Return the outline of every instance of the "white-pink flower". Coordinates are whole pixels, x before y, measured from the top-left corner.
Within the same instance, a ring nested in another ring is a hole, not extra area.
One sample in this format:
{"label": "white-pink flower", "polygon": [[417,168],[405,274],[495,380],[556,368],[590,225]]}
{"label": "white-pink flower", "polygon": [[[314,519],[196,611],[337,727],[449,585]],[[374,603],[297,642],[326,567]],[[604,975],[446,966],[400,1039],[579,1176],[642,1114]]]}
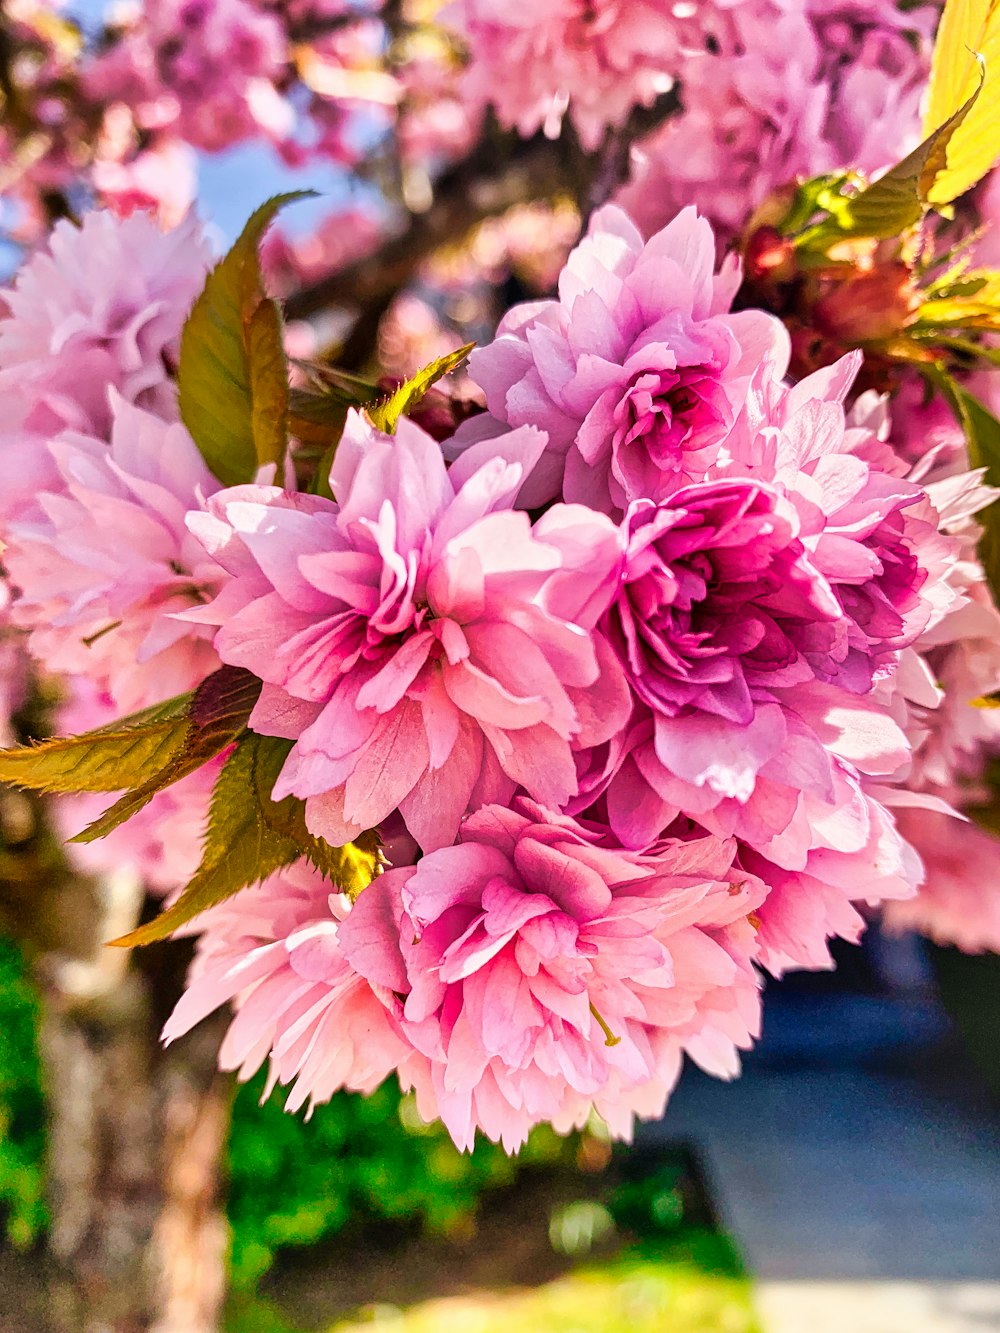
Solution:
{"label": "white-pink flower", "polygon": [[107,691],[120,712],[133,711],[195,687],[218,664],[207,629],[176,618],[174,614],[205,600],[215,589],[221,573],[186,529],[185,515],[218,485],[182,424],[169,424],[112,393],[111,443],[67,430],[47,444],[56,476],[56,489],[37,494],[34,506],[10,522],[4,561],[17,594],[11,613],[13,623],[28,631],[28,650],[49,670],[87,676]]}

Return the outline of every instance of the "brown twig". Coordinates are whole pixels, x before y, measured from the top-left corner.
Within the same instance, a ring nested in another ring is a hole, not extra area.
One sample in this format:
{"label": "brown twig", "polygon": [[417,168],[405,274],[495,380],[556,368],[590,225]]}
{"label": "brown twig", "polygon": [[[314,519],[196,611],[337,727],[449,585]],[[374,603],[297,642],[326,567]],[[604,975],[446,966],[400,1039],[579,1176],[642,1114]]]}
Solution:
{"label": "brown twig", "polygon": [[337,361],[351,369],[365,365],[374,347],[379,323],[395,296],[412,282],[427,259],[443,245],[461,240],[474,226],[519,204],[569,194],[577,200],[585,216],[608,198],[627,177],[631,145],[674,112],[679,104],[673,91],[649,108],[636,108],[624,127],[609,134],[600,153],[585,155],[569,127],[555,142],[539,135],[527,141],[501,131],[491,122],[471,154],[437,180],[432,204],[425,212],[409,215],[405,230],[387,240],[375,253],[298,290],[286,299],[288,317],[301,319],[333,307],[357,311],[358,319]]}

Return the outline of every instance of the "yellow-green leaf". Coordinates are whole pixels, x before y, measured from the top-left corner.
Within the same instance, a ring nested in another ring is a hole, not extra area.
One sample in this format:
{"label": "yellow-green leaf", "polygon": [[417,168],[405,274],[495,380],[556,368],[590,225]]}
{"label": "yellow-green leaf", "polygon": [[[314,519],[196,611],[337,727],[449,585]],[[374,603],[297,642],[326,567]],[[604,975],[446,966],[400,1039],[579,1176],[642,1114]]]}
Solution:
{"label": "yellow-green leaf", "polygon": [[946,284],[939,284],[930,290],[928,299],[921,304],[917,322],[918,326],[953,327],[986,330],[1000,329],[1000,270],[973,270],[969,269]]}
{"label": "yellow-green leaf", "polygon": [[111,807],[72,840],[83,843],[94,841],[106,835],[139,811],[159,792],[200,768],[227,748],[245,731],[247,720],[260,691],[261,682],[248,671],[224,665],[208,677],[189,698],[182,741],[161,766],[149,765],[139,779],[127,783],[117,782],[115,788],[130,787]]}
{"label": "yellow-green leaf", "polygon": [[377,872],[379,857],[377,836],[372,832],[345,848],[335,848],[310,834],[305,826],[303,802],[291,796],[275,803],[270,794],[292,743],[248,733],[244,734],[221,772],[213,793],[202,862],[190,883],[172,905],[152,921],[112,943],[124,946],[144,945],[165,938],[203,912],[304,856],[331,878],[340,889],[355,898]]}
{"label": "yellow-green leaf", "polygon": [[284,460],[288,439],[288,370],[284,347],[282,319],[278,306],[273,300],[263,298],[246,323],[246,344],[252,417],[251,426],[257,466],[275,462],[280,467]]}
{"label": "yellow-green leaf", "polygon": [[270,827],[256,798],[259,784],[260,739],[249,732],[243,744],[238,745],[224,766],[213,791],[202,860],[197,872],[177,900],[156,918],[111,943],[124,947],[139,946],[163,939],[205,911],[303,856],[293,839]]}
{"label": "yellow-green leaf", "polygon": [[35,791],[50,793],[106,792],[115,791],[144,780],[150,772],[166,765],[184,745],[188,729],[188,710],[193,696],[188,694],[127,717],[116,723],[79,736],[59,738],[0,751],[0,781]]}
{"label": "yellow-green leaf", "polygon": [[949,142],[971,111],[978,97],[978,89],[974,89],[966,101],[905,158],[876,180],[856,193],[828,200],[829,216],[797,237],[796,245],[804,248],[827,247],[843,238],[887,238],[899,236],[920,221],[927,210],[932,186],[946,165]]}
{"label": "yellow-green leaf", "polygon": [[339,439],[344,427],[348,410],[354,403],[337,393],[300,388],[291,390],[289,401],[289,425],[292,432],[303,443],[325,448]]}
{"label": "yellow-green leaf", "polygon": [[1000,0],[946,0],[936,39],[924,127],[927,134],[950,118],[953,110],[978,94],[974,107],[951,136],[946,151],[946,165],[937,175],[927,194],[930,204],[946,205],[968,191],[994,164],[1000,154]]}
{"label": "yellow-green leaf", "polygon": [[411,379],[407,380],[383,400],[368,408],[368,413],[374,425],[384,432],[393,433],[400,417],[419,403],[429,388],[445,375],[456,369],[474,348],[475,343],[470,343],[435,360],[420,370]]}
{"label": "yellow-green leaf", "polygon": [[263,292],[258,251],[260,240],[278,210],[290,202],[307,196],[308,191],[275,196],[254,213],[236,243],[209,275],[182,332],[178,376],[179,407],[184,422],[213,473],[227,485],[250,481],[259,465],[282,462],[287,442],[287,368],[278,308]]}

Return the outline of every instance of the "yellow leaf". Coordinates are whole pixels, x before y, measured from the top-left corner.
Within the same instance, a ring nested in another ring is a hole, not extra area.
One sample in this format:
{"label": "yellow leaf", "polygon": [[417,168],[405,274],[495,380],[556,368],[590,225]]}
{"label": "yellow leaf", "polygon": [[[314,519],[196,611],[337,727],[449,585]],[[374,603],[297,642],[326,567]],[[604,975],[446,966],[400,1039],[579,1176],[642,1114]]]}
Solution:
{"label": "yellow leaf", "polygon": [[377,429],[390,434],[394,432],[400,416],[419,404],[428,390],[440,379],[454,370],[463,362],[476,344],[469,343],[433,361],[403,383],[383,400],[367,408],[368,415]]}
{"label": "yellow leaf", "polygon": [[978,269],[967,269],[959,273],[954,272],[931,287],[919,311],[918,324],[922,326],[939,326],[952,325],[965,328],[990,329],[1000,328],[1000,270]]}
{"label": "yellow leaf", "polygon": [[948,142],[946,167],[939,173],[928,194],[929,202],[937,206],[947,204],[964,194],[994,165],[1000,152],[1000,0],[947,0],[936,39],[924,129],[925,135],[939,126],[982,85],[975,105]]}

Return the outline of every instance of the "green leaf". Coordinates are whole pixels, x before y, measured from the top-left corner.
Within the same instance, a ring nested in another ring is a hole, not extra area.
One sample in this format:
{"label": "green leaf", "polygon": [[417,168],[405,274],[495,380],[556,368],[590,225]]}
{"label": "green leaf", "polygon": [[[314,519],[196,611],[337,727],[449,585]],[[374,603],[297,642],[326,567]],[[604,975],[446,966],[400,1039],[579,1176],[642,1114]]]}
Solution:
{"label": "green leaf", "polygon": [[245,731],[247,720],[260,692],[261,682],[247,670],[224,666],[208,677],[189,698],[182,741],[159,767],[148,765],[138,781],[124,783],[119,780],[113,789],[130,786],[124,795],[71,841],[86,843],[105,836],[144,807],[157,793],[198,769],[228,747]]}
{"label": "green leaf", "polygon": [[910,338],[933,347],[947,349],[973,361],[981,361],[987,365],[1000,367],[1000,348],[988,346],[954,334],[950,332],[944,335],[935,330],[923,329],[916,326],[907,332]]}
{"label": "green leaf", "polygon": [[[304,824],[304,803],[293,796],[276,803],[269,795],[292,744],[248,732],[243,736],[224,766],[213,793],[202,863],[181,896],[157,918],[111,943],[126,947],[143,945],[165,938],[203,912],[305,855],[344,891],[356,894],[374,877],[378,864],[378,844],[374,833],[345,848],[334,848],[309,833]],[[371,870],[361,884],[366,868]]]}
{"label": "green leaf", "polygon": [[[985,469],[985,480],[989,485],[1000,488],[1000,420],[980,401],[941,367],[929,367],[924,374],[939,389],[952,408],[966,436],[971,466]],[[1000,500],[975,516],[984,530],[979,545],[979,555],[995,598],[1000,598]]]}
{"label": "green leaf", "polygon": [[335,847],[308,832],[305,820],[305,802],[295,798],[288,798],[275,804],[270,798],[270,793],[293,743],[281,739],[252,736],[259,757],[256,771],[257,798],[269,826],[291,838],[311,863],[353,901],[375,876],[381,864],[380,849],[381,844],[376,831],[370,830],[360,836],[357,840],[342,847]]}
{"label": "green leaf", "polygon": [[981,76],[979,84],[966,101],[905,158],[877,180],[852,195],[844,195],[824,200],[830,216],[800,234],[795,244],[809,248],[825,247],[847,238],[895,238],[921,220],[928,208],[931,190],[938,176],[946,167],[949,142],[977,101],[982,84]]}
{"label": "green leaf", "polygon": [[947,146],[946,165],[938,174],[927,196],[933,205],[946,205],[961,196],[980,180],[995,163],[1000,152],[1000,0],[946,0],[935,43],[924,124],[926,134],[942,121],[980,86],[974,110],[953,133]]}
{"label": "green leaf", "polygon": [[367,409],[373,424],[379,429],[387,433],[393,433],[400,416],[417,405],[431,386],[445,375],[457,368],[475,346],[473,342],[437,359],[422,369],[413,377],[402,384],[385,399]]}
{"label": "green leaf", "polygon": [[289,399],[289,424],[291,432],[303,443],[326,447],[338,440],[343,430],[349,407],[363,405],[363,401],[355,401],[340,393],[297,388],[291,391]]}
{"label": "green leaf", "polygon": [[287,441],[287,368],[278,306],[263,293],[258,251],[260,240],[276,213],[288,203],[308,196],[310,192],[293,192],[272,198],[253,214],[236,243],[209,275],[182,332],[178,376],[179,404],[182,419],[215,476],[227,486],[252,480],[258,465],[283,462]]}
{"label": "green leaf", "polygon": [[0,781],[38,792],[65,793],[116,791],[144,780],[150,770],[165,767],[184,745],[189,725],[187,718],[193,695],[187,694],[127,717],[118,722],[79,736],[53,739],[0,751]]}

